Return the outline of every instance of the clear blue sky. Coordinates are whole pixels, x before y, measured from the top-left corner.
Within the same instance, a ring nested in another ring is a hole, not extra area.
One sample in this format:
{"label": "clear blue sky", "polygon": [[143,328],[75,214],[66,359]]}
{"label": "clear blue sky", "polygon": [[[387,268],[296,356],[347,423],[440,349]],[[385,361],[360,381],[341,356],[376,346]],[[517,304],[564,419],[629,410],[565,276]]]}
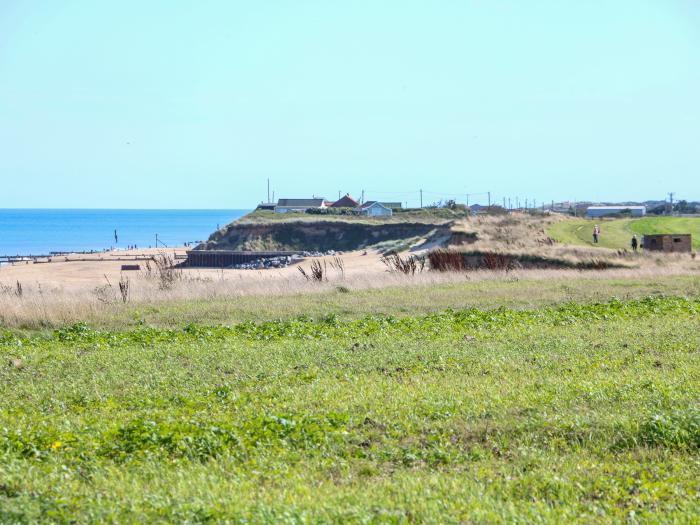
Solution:
{"label": "clear blue sky", "polygon": [[[670,190],[681,198],[700,199],[700,4],[697,0],[501,1],[474,0],[412,1],[187,1],[1,0],[0,5],[0,207],[227,208],[248,208],[266,197],[266,178],[270,178],[277,197],[337,196],[338,191],[416,203],[418,188],[442,194],[491,191],[495,200],[514,195],[542,200],[586,199],[601,200],[662,198]],[[426,192],[426,203],[441,196]]]}

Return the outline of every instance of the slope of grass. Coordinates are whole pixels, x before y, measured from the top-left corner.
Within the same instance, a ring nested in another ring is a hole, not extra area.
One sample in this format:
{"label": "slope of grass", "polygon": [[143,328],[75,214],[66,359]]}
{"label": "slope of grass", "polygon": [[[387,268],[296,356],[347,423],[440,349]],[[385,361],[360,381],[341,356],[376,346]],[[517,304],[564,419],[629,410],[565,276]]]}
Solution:
{"label": "slope of grass", "polygon": [[0,338],[0,350],[6,363],[0,370],[0,523],[217,523],[462,523],[480,522],[547,523],[692,522],[699,513],[700,387],[700,303],[693,299],[657,298],[635,301],[572,305],[528,311],[447,311],[439,315],[342,321],[335,317],[225,327],[183,326],[172,331],[148,328],[99,332],[80,325],[20,341],[9,335]]}
{"label": "slope of grass", "polygon": [[[645,217],[638,219],[576,219],[560,221],[549,226],[546,233],[557,241],[568,244],[596,246],[614,249],[622,249],[629,248],[632,235],[636,234],[640,239],[643,234],[672,233],[690,233],[693,237],[693,249],[700,250],[700,218],[670,217]],[[594,245],[592,238],[593,226],[599,224],[601,231],[599,244]]]}

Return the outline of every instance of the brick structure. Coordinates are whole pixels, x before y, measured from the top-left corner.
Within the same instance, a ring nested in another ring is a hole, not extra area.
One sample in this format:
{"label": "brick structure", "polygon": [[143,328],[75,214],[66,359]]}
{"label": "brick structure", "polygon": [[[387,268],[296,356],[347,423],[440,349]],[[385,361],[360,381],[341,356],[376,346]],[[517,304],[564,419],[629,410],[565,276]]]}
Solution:
{"label": "brick structure", "polygon": [[652,235],[643,235],[643,248],[647,250],[669,252],[691,252],[692,248],[692,241],[691,234],[656,234]]}

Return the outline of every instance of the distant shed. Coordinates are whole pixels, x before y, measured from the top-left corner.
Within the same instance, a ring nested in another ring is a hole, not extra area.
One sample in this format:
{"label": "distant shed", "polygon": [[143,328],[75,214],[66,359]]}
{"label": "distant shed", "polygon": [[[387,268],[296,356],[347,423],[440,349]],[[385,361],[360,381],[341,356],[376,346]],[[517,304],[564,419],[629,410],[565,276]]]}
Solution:
{"label": "distant shed", "polygon": [[691,252],[692,248],[692,238],[691,234],[655,234],[651,235],[644,235],[642,243],[644,249],[647,250],[669,252]]}

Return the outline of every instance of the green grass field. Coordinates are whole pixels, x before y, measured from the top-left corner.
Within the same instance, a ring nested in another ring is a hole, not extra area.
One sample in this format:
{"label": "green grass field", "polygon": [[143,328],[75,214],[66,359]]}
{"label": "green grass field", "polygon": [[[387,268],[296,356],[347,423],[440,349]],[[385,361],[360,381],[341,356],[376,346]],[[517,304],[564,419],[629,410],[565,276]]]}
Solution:
{"label": "green grass field", "polygon": [[700,218],[670,217],[645,217],[638,219],[581,219],[562,221],[551,226],[547,232],[549,236],[562,243],[595,246],[592,241],[593,228],[596,223],[600,226],[601,232],[598,246],[615,249],[630,248],[631,235],[636,234],[639,238],[645,234],[670,233],[690,233],[693,237],[693,249],[700,250]]}
{"label": "green grass field", "polygon": [[301,318],[217,326],[171,324],[170,328],[137,327],[96,331],[82,324],[50,332],[0,336],[0,523],[494,523],[617,523],[621,522],[692,523],[700,512],[700,300],[698,295],[564,304],[531,309],[451,310],[425,315]]}

